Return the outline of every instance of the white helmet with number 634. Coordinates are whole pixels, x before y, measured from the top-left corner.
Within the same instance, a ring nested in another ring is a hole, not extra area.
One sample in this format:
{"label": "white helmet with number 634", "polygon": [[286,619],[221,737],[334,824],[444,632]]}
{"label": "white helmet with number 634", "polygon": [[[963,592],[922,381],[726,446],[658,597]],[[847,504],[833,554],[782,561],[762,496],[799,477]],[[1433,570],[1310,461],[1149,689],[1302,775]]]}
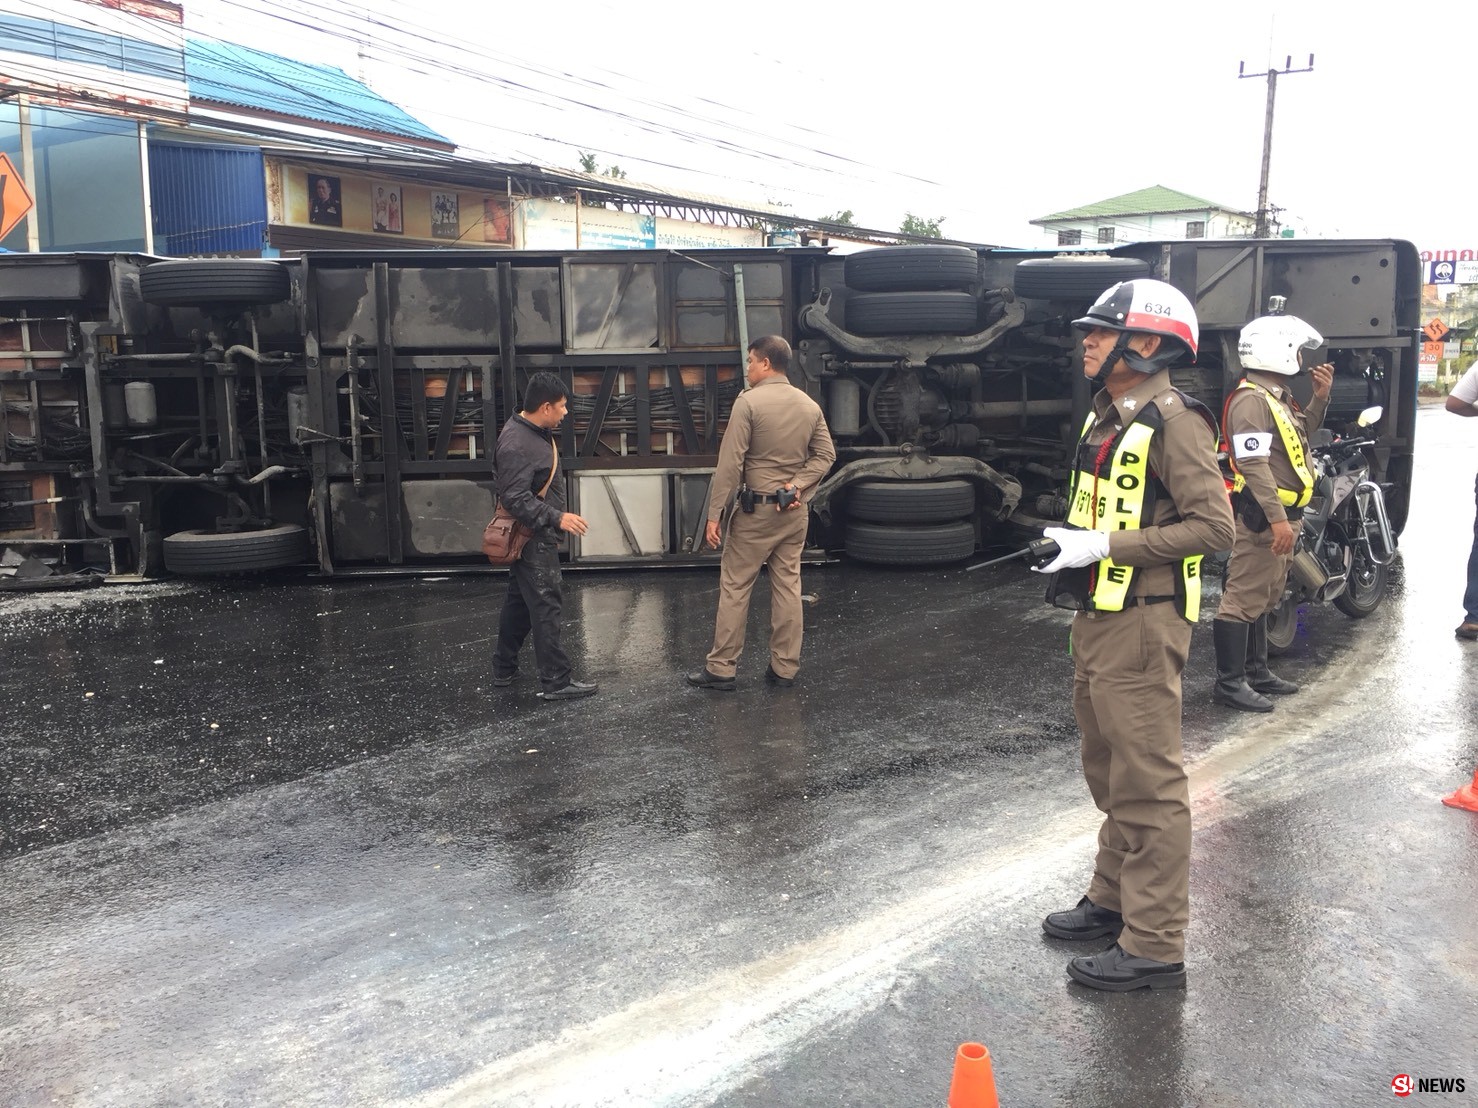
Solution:
{"label": "white helmet with number 634", "polygon": [[[1133,279],[1116,284],[1103,292],[1085,315],[1073,321],[1074,328],[1085,331],[1101,328],[1122,332],[1113,357],[1104,363],[1099,372],[1100,377],[1108,373],[1113,360],[1120,356],[1130,368],[1142,373],[1153,373],[1184,360],[1194,361],[1198,351],[1199,325],[1193,305],[1182,292],[1165,282],[1153,279]],[[1161,337],[1159,349],[1150,358],[1143,357],[1128,349],[1127,335],[1149,334]]]}

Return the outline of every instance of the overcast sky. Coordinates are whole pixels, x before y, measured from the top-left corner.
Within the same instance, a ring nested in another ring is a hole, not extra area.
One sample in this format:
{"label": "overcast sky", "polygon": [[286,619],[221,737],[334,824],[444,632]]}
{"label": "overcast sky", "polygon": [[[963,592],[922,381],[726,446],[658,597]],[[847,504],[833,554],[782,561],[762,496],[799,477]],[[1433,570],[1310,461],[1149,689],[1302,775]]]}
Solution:
{"label": "overcast sky", "polygon": [[779,200],[812,217],[852,208],[858,224],[893,230],[906,211],[937,218],[948,236],[1009,245],[1041,245],[1044,234],[1027,220],[1159,183],[1240,210],[1255,209],[1267,82],[1236,77],[1240,60],[1254,73],[1315,57],[1313,71],[1279,78],[1270,198],[1299,235],[1402,237],[1427,250],[1478,246],[1473,188],[1478,156],[1467,117],[1463,54],[1478,37],[1478,6],[1341,5],[1247,0],[1240,4],[1059,2],[968,5],[923,0],[862,6],[762,0],[726,7],[652,0],[640,5],[571,0],[555,5],[397,0],[325,5],[279,0],[185,0],[189,30],[339,66],[465,147],[508,159],[576,167],[580,149],[623,167],[632,179],[750,201]]}

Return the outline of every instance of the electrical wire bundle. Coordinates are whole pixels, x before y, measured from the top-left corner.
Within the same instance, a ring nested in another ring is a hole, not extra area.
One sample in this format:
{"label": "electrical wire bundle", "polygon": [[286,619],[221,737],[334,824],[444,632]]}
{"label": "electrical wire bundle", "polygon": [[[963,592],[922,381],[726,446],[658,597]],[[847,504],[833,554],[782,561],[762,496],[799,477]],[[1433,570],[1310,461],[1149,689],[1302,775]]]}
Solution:
{"label": "electrical wire bundle", "polygon": [[88,458],[90,450],[90,438],[78,423],[75,416],[59,417],[42,409],[40,423],[40,444],[33,436],[16,433],[9,428],[9,417],[13,415],[30,416],[30,403],[4,403],[3,410],[6,423],[6,445],[11,459],[26,461],[55,460],[75,460]]}

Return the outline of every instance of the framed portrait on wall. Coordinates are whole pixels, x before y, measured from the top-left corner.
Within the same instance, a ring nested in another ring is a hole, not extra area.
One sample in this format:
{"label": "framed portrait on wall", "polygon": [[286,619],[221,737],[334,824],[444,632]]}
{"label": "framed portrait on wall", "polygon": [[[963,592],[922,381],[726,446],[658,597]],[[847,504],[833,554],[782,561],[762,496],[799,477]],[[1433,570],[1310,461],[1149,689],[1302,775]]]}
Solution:
{"label": "framed portrait on wall", "polygon": [[308,176],[309,208],[308,215],[309,223],[326,226],[341,227],[343,222],[342,213],[341,185],[339,177],[314,174]]}
{"label": "framed portrait on wall", "polygon": [[433,238],[455,240],[460,237],[459,195],[453,192],[431,192],[431,226]]}
{"label": "framed portrait on wall", "polygon": [[511,208],[507,201],[501,198],[485,197],[483,203],[483,242],[512,245]]}
{"label": "framed portrait on wall", "polygon": [[374,182],[371,187],[372,227],[375,232],[399,234],[403,233],[403,223],[401,205],[401,189],[399,185],[385,182]]}

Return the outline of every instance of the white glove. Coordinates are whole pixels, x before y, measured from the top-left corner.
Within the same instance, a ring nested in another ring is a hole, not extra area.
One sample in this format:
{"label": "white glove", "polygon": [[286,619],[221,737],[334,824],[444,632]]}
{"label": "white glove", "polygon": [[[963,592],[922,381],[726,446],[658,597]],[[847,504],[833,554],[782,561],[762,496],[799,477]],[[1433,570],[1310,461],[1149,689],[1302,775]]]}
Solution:
{"label": "white glove", "polygon": [[1044,529],[1043,536],[1058,543],[1060,551],[1055,559],[1041,568],[1032,567],[1035,572],[1052,573],[1064,569],[1086,567],[1109,556],[1109,534],[1103,531],[1070,529],[1061,527],[1049,527]]}

